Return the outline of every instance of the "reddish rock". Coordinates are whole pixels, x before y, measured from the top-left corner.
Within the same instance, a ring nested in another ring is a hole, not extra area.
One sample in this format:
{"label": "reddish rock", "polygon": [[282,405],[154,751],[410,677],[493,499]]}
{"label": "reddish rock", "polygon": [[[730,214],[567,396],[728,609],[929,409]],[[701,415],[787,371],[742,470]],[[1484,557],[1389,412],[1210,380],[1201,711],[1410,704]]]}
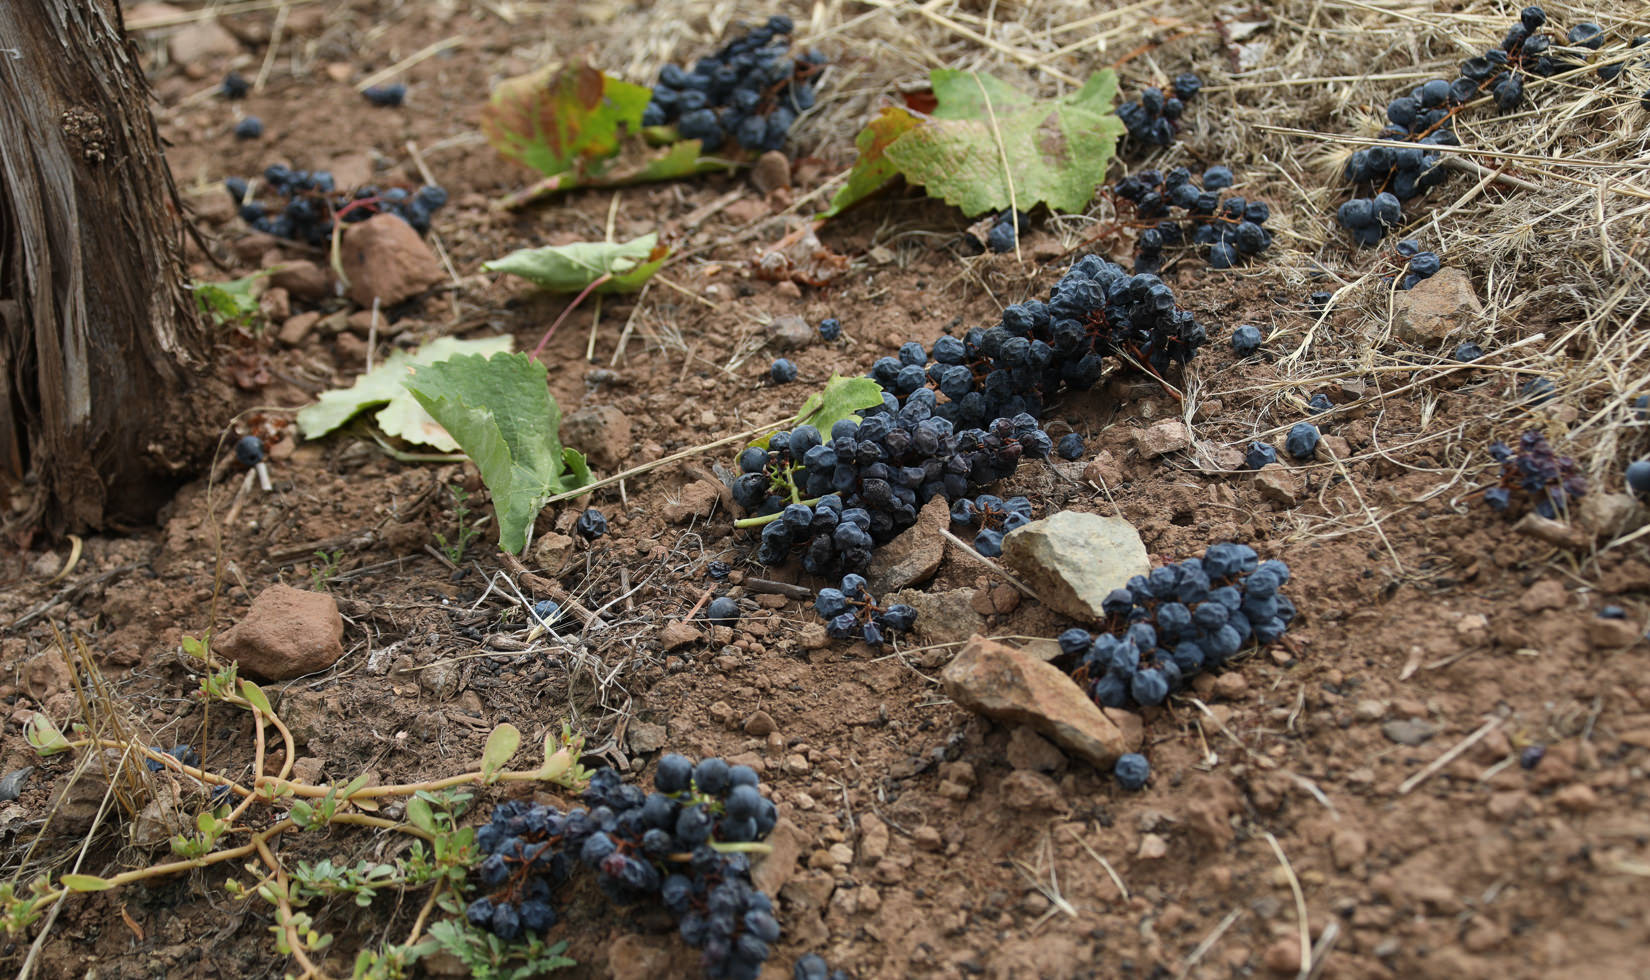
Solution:
{"label": "reddish rock", "polygon": [[239,662],[242,673],[270,680],[283,680],[315,673],[332,666],[343,654],[343,623],[333,596],[276,584],[259,594],[242,620],[223,634],[217,644],[217,652],[222,658]]}
{"label": "reddish rock", "polygon": [[923,506],[915,523],[878,550],[876,563],[869,576],[872,594],[881,595],[924,582],[934,575],[944,556],[945,539],[943,533],[951,523],[948,501],[942,496],[936,496]]}
{"label": "reddish rock", "polygon": [[307,260],[293,260],[280,263],[269,279],[269,287],[284,289],[289,293],[290,297],[301,301],[314,302],[324,299],[332,293],[330,274],[315,263]]}
{"label": "reddish rock", "polygon": [[1144,457],[1150,459],[1188,448],[1192,443],[1191,435],[1185,423],[1178,419],[1166,419],[1147,428],[1134,431],[1133,436],[1136,450]]}
{"label": "reddish rock", "polygon": [[1439,342],[1483,312],[1483,308],[1466,273],[1458,268],[1446,268],[1407,291],[1399,291],[1394,300],[1393,331],[1399,338],[1413,343],[1430,344]]}
{"label": "reddish rock", "polygon": [[362,307],[370,306],[376,297],[384,306],[392,306],[412,297],[444,280],[445,275],[436,255],[408,223],[393,215],[378,214],[362,222],[349,225],[342,235],[341,260],[344,276],[349,281],[348,297]]}
{"label": "reddish rock", "polygon": [[962,707],[1001,721],[1025,725],[1100,768],[1109,767],[1117,757],[1133,749],[1118,726],[1061,670],[1022,652],[975,635],[944,671],[940,678],[948,695]]}

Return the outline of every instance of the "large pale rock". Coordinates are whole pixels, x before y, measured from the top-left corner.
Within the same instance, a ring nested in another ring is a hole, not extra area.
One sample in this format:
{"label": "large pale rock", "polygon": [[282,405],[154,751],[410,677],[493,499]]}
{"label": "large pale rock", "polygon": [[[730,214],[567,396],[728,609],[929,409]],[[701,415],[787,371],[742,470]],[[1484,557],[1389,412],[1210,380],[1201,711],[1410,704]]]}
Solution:
{"label": "large pale rock", "polygon": [[1185,423],[1178,419],[1166,419],[1147,428],[1134,430],[1133,437],[1136,450],[1144,457],[1150,459],[1188,448],[1192,443],[1191,435]]}
{"label": "large pale rock", "polygon": [[1151,561],[1136,529],[1123,518],[1064,511],[1016,529],[1004,537],[1003,560],[1008,567],[1025,580],[1047,605],[1072,618],[1093,623],[1104,618],[1102,604],[1109,591],[1123,587],[1131,576],[1149,574]]}
{"label": "large pale rock", "polygon": [[376,297],[384,306],[392,306],[412,297],[442,281],[445,277],[438,258],[412,227],[400,218],[387,214],[378,214],[362,222],[349,225],[342,235],[341,256],[344,275],[349,282],[348,297],[360,306],[370,306]]}
{"label": "large pale rock", "polygon": [[1131,744],[1121,729],[1063,671],[1022,652],[975,635],[940,676],[947,694],[962,707],[994,719],[1028,726],[1075,755],[1103,768],[1111,766],[1117,757],[1138,747],[1138,742]]}
{"label": "large pale rock", "polygon": [[930,645],[960,642],[967,639],[983,627],[984,621],[972,607],[973,589],[960,589],[932,592],[913,589],[883,595],[881,600],[911,605],[918,613],[913,629],[914,638],[920,643]]}
{"label": "large pale rock", "polygon": [[1418,283],[1411,290],[1398,292],[1394,301],[1393,330],[1400,339],[1419,344],[1437,343],[1456,330],[1464,326],[1484,311],[1468,275],[1459,268],[1444,268],[1433,276]]}
{"label": "large pale rock", "polygon": [[884,594],[926,581],[936,572],[944,556],[945,539],[943,533],[950,524],[950,510],[945,496],[935,496],[922,508],[915,523],[876,552],[876,565],[868,577],[874,594]]}
{"label": "large pale rock", "polygon": [[217,652],[225,659],[239,662],[241,672],[270,680],[284,680],[317,672],[328,668],[342,656],[343,623],[333,596],[276,584],[259,594],[243,619],[221,636]]}

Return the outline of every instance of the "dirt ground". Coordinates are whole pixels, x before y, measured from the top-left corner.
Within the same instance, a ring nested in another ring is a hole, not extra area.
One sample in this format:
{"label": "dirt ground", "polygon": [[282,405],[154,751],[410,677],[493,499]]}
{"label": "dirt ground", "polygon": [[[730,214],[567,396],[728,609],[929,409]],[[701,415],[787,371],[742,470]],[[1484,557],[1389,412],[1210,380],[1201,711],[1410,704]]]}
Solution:
{"label": "dirt ground", "polygon": [[[1610,646],[1595,621],[1613,603],[1641,630],[1650,606],[1646,541],[1572,551],[1517,533],[1471,494],[1490,474],[1482,447],[1527,425],[1558,431],[1599,402],[1563,399],[1516,423],[1502,413],[1518,375],[1499,369],[1441,370],[1431,352],[1376,339],[1363,312],[1336,312],[1315,329],[1308,261],[1295,251],[1230,277],[1186,261],[1165,277],[1214,335],[1185,380],[1194,449],[1146,460],[1134,434],[1183,409],[1154,385],[1122,381],[1057,405],[1048,421],[1084,434],[1088,456],[1074,464],[1027,463],[1006,488],[1038,506],[1121,515],[1137,525],[1153,559],[1176,560],[1228,539],[1289,562],[1299,615],[1287,646],[1248,655],[1143,718],[1154,780],[1134,795],[1074,757],[1052,762],[1052,794],[1026,794],[1009,731],[954,706],[934,680],[966,636],[1051,637],[1069,624],[953,549],[925,590],[943,612],[898,653],[819,641],[811,606],[741,585],[762,571],[707,482],[734,454],[715,450],[594,493],[613,530],[591,545],[561,543],[578,509],[547,509],[526,566],[605,614],[609,626],[532,643],[490,520],[456,568],[433,545],[460,521],[452,486],[467,487],[470,522],[491,512],[474,470],[458,463],[398,462],[355,433],[273,446],[273,492],[241,492],[238,468],[185,484],[155,526],[91,537],[63,581],[64,543],[5,557],[0,615],[5,675],[0,772],[37,765],[17,801],[0,805],[8,874],[73,861],[79,837],[50,837],[25,854],[69,760],[36,760],[20,736],[28,710],[76,716],[53,633],[82,637],[151,744],[195,743],[209,768],[245,772],[250,725],[219,713],[205,732],[180,638],[230,627],[273,582],[330,591],[345,615],[345,657],[327,673],[269,686],[311,766],[331,780],[371,771],[388,783],[465,772],[500,721],[534,735],[568,721],[587,735],[593,758],[647,778],[660,749],[755,764],[797,838],[799,866],[779,894],[784,936],[765,976],[782,977],[809,950],[862,979],[1301,976],[1303,931],[1320,978],[1650,977],[1650,829],[1644,768],[1650,763],[1650,645]],[[749,260],[792,227],[786,208],[852,163],[851,134],[801,129],[792,189],[765,197],[741,174],[567,196],[512,214],[488,204],[527,181],[476,135],[476,111],[493,83],[579,49],[616,71],[645,56],[625,47],[642,12],[609,4],[353,2],[256,9],[227,18],[235,50],[175,64],[162,29],[136,36],[149,61],[172,169],[222,270],[196,251],[196,275],[217,280],[310,253],[248,235],[217,182],[270,165],[370,168],[374,181],[419,180],[419,160],[453,196],[433,226],[453,278],[388,313],[375,356],[439,336],[510,336],[530,350],[567,300],[478,272],[480,263],[517,247],[661,232],[681,253],[644,295],[582,306],[559,328],[544,357],[562,410],[617,409],[596,469],[607,474],[783,417],[833,373],[859,373],[901,344],[992,322],[1003,304],[1044,294],[1089,230],[1045,221],[1024,238],[1024,257],[966,254],[961,215],[910,192],[878,199],[819,232],[851,266],[826,288],[761,280]],[[216,874],[74,898],[53,925],[36,977],[274,977],[293,969],[270,945],[268,905],[225,897]],[[277,420],[363,370],[367,338],[325,326],[286,346],[276,324],[254,336],[224,336],[225,364],[253,365],[223,430],[248,432],[247,409]],[[650,918],[610,910],[593,893],[576,895],[550,937],[570,941],[571,977],[697,976],[689,950]],[[1299,420],[1312,393],[1354,401],[1360,392],[1374,404],[1324,424],[1343,460],[1300,467],[1288,501],[1230,463],[1256,434]],[[419,903],[385,899],[364,913],[343,902],[314,913],[338,938],[329,963],[343,973],[356,947],[405,930]],[[769,385],[763,325],[779,315],[841,319],[847,340],[794,352],[800,383]],[[660,636],[710,592],[740,598],[746,617],[667,650]],[[352,88],[359,79],[454,36],[458,43],[405,68],[406,106],[376,109]],[[84,868],[104,875],[160,859],[105,827]],[[278,19],[281,39],[263,90],[232,104],[209,94],[229,66],[256,76]],[[289,845],[298,856],[377,854],[384,837],[342,832]],[[1226,340],[1245,321],[1277,331],[1262,357],[1239,362]],[[1162,72],[1218,69],[1191,40],[1153,53]],[[682,59],[712,44],[707,32],[738,11],[680,23]],[[1567,327],[1529,312],[1494,328],[1504,340]],[[851,74],[876,53],[828,38],[820,45]],[[1220,121],[1215,102],[1189,114],[1185,154]],[[1381,369],[1348,373],[1342,353],[1385,350]],[[1323,336],[1305,365],[1285,358],[1308,329]],[[240,115],[262,118],[261,140],[232,138]],[[1083,475],[1102,452],[1115,467],[1103,487]],[[0,945],[0,964],[16,970],[29,941]],[[1122,260],[1128,242],[1107,234],[1090,247]],[[735,565],[727,583],[708,577],[712,560]],[[354,309],[335,299],[289,311]]]}

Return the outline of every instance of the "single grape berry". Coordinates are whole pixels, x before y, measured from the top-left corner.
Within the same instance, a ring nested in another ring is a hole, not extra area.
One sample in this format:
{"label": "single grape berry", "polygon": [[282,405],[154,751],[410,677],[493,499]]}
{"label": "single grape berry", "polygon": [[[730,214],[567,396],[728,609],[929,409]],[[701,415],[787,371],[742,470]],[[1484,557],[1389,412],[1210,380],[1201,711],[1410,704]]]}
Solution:
{"label": "single grape berry", "polygon": [[1532,770],[1541,762],[1545,755],[1546,749],[1544,745],[1538,743],[1527,746],[1521,751],[1519,760],[1521,768],[1528,770]]}
{"label": "single grape berry", "polygon": [[559,614],[560,610],[559,604],[552,600],[546,599],[535,603],[532,610],[535,619],[546,624],[553,622]]}
{"label": "single grape berry", "polygon": [[398,107],[403,104],[407,90],[407,85],[400,83],[372,86],[364,89],[362,93],[368,101],[377,106],[384,107]]}
{"label": "single grape berry", "polygon": [[1629,464],[1625,472],[1625,477],[1628,487],[1636,494],[1642,496],[1650,495],[1650,459],[1642,459]]}
{"label": "single grape berry", "polygon": [[1271,445],[1257,441],[1250,444],[1245,455],[1245,463],[1248,468],[1258,470],[1265,466],[1277,462],[1276,450]]}
{"label": "single grape berry", "polygon": [[989,250],[995,253],[1006,253],[1014,250],[1017,239],[1014,225],[1010,222],[999,222],[991,227],[988,233],[986,243]]}
{"label": "single grape berry", "polygon": [[1313,414],[1318,414],[1330,410],[1333,406],[1332,402],[1328,395],[1323,393],[1319,393],[1312,396],[1308,403],[1308,410]]}
{"label": "single grape berry", "polygon": [[795,380],[797,376],[797,369],[793,362],[784,358],[779,358],[772,362],[770,369],[770,378],[774,384],[782,384],[789,383]]}
{"label": "single grape berry", "polygon": [[260,138],[263,134],[263,125],[260,118],[253,116],[247,116],[235,125],[233,132],[235,137],[240,140],[254,140]]}
{"label": "single grape berry", "polygon": [[1132,792],[1142,789],[1146,784],[1150,776],[1150,766],[1148,761],[1143,755],[1136,753],[1128,753],[1119,757],[1114,766],[1114,776],[1119,784],[1124,790]]}
{"label": "single grape berry", "polygon": [[1062,437],[1057,446],[1056,452],[1064,459],[1071,461],[1075,461],[1083,456],[1085,448],[1081,435],[1075,432],[1071,432]]}
{"label": "single grape berry", "polygon": [[1320,433],[1316,426],[1310,423],[1302,422],[1292,427],[1286,438],[1285,448],[1292,457],[1303,460],[1312,458],[1315,454],[1320,438]]}
{"label": "single grape berry", "polygon": [[839,320],[833,317],[829,317],[822,320],[818,326],[819,335],[826,341],[834,342],[840,338],[842,328]]}
{"label": "single grape berry", "polygon": [[737,600],[730,597],[720,597],[710,602],[705,611],[705,618],[712,623],[730,625],[738,621],[741,614]]}
{"label": "single grape berry", "polygon": [[1241,357],[1246,357],[1255,352],[1262,345],[1263,337],[1258,327],[1248,324],[1244,324],[1235,329],[1231,337],[1231,342],[1234,352]]}
{"label": "single grape berry", "polygon": [[1481,346],[1470,341],[1459,344],[1453,355],[1454,359],[1463,363],[1471,363],[1483,357],[1485,353]]}
{"label": "single grape berry", "polygon": [[262,442],[256,435],[246,435],[237,442],[234,450],[237,461],[249,468],[255,466],[265,459],[265,450]]}
{"label": "single grape berry", "polygon": [[229,100],[238,100],[243,98],[250,92],[251,83],[238,73],[230,72],[224,77],[220,91],[223,97]]}
{"label": "single grape berry", "polygon": [[[1625,620],[1626,616],[1625,610],[1621,607],[1616,605],[1606,605],[1599,610],[1598,617],[1604,619]],[[176,756],[175,750],[172,754]]]}
{"label": "single grape berry", "polygon": [[588,508],[581,513],[575,522],[574,526],[577,533],[587,540],[594,540],[608,533],[608,522],[604,515],[597,508]]}

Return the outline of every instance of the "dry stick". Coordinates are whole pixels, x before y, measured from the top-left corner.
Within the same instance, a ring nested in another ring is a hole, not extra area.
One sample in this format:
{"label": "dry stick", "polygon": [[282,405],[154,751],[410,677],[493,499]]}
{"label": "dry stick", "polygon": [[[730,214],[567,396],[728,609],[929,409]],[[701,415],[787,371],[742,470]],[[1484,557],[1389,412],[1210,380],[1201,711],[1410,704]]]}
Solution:
{"label": "dry stick", "polygon": [[1331,919],[1326,925],[1311,952],[1311,964],[1305,975],[1304,980],[1317,980],[1324,970],[1328,957],[1339,937],[1340,929],[1337,921]]}
{"label": "dry stick", "polygon": [[1484,738],[1504,723],[1505,719],[1499,715],[1486,721],[1483,725],[1425,767],[1404,781],[1397,789],[1397,795],[1402,796],[1407,794]]}
{"label": "dry stick", "polygon": [[1282,866],[1292,891],[1296,907],[1299,932],[1301,965],[1296,977],[1304,979],[1310,969],[1312,954],[1312,948],[1307,908],[1299,881],[1285,854],[1274,835],[1268,831],[1262,831]]}
{"label": "dry stick", "polygon": [[1324,448],[1354,495],[1363,511],[1388,551],[1396,569],[1400,574],[1404,574],[1404,567],[1394,547],[1386,535],[1378,517],[1362,496],[1352,475],[1341,459],[1325,444]]}
{"label": "dry stick", "polygon": [[450,48],[464,44],[467,36],[460,34],[432,43],[414,54],[367,77],[357,84],[357,90],[363,92],[367,89],[393,77],[425,60]]}
{"label": "dry stick", "polygon": [[1020,231],[1015,187],[1011,168],[1002,136],[990,98],[977,72],[970,72],[970,76],[978,88],[987,111],[988,120],[1003,170],[1003,178],[1008,191],[1009,202],[1015,230],[1015,257],[1017,262],[1023,262],[1020,244]]}
{"label": "dry stick", "polygon": [[1076,841],[1098,862],[1118,888],[1121,898],[1126,902],[1130,898],[1128,890],[1123,881],[1110,862],[1095,849],[1072,828],[1068,825],[1067,830]]}
{"label": "dry stick", "polygon": [[[596,298],[587,343],[586,362],[594,363],[594,354],[602,307],[602,297],[599,293]],[[604,242],[613,244],[617,210],[622,192],[616,189],[611,199],[604,234]]]}
{"label": "dry stick", "polygon": [[373,371],[374,358],[380,315],[380,308],[381,298],[375,294],[371,310],[369,328],[365,358],[365,371],[369,374]]}
{"label": "dry stick", "polygon": [[158,15],[153,17],[128,19],[125,23],[126,30],[130,32],[168,27],[279,6],[293,6],[311,3],[317,0],[249,0],[249,2],[233,3],[215,7],[207,7],[183,13]]}
{"label": "dry stick", "polygon": [[291,3],[285,1],[278,10],[274,20],[265,56],[252,86],[253,92],[261,93],[272,70],[277,51],[282,38]]}
{"label": "dry stick", "polygon": [[743,580],[742,584],[747,591],[764,594],[773,594],[796,600],[806,600],[814,596],[813,590],[805,586],[789,583],[765,579],[748,577]]}
{"label": "dry stick", "polygon": [[1049,605],[1038,594],[996,562],[980,554],[967,542],[959,538],[948,529],[942,529],[942,535],[961,549],[964,554],[991,569],[1026,596],[1035,599],[1044,605]]}
{"label": "dry stick", "polygon": [[622,359],[629,340],[632,335],[637,317],[643,308],[646,296],[652,284],[651,278],[644,285],[638,295],[619,337],[614,354],[610,361],[610,367],[616,368]]}
{"label": "dry stick", "polygon": [[768,423],[716,441],[680,451],[652,462],[640,465],[572,490],[547,498],[546,506],[579,496],[616,484],[623,480],[650,472],[654,470],[728,444],[748,439],[767,431],[783,428],[797,422],[796,418],[792,417],[778,422]]}
{"label": "dry stick", "polygon": [[[28,980],[36,960],[54,926],[60,912],[71,892],[65,890],[55,902],[39,934],[33,942],[17,976],[17,980]],[[84,838],[71,873],[79,873],[81,867],[98,828],[106,815],[113,796],[116,780],[110,778],[105,793],[91,827]],[[124,765],[127,758],[123,757],[120,764]],[[127,749],[128,755],[132,749],[129,743]]]}
{"label": "dry stick", "polygon": [[1233,909],[1223,919],[1192,951],[1187,957],[1177,975],[1177,980],[1185,980],[1189,975],[1191,970],[1213,947],[1224,934],[1244,913],[1244,909]]}

